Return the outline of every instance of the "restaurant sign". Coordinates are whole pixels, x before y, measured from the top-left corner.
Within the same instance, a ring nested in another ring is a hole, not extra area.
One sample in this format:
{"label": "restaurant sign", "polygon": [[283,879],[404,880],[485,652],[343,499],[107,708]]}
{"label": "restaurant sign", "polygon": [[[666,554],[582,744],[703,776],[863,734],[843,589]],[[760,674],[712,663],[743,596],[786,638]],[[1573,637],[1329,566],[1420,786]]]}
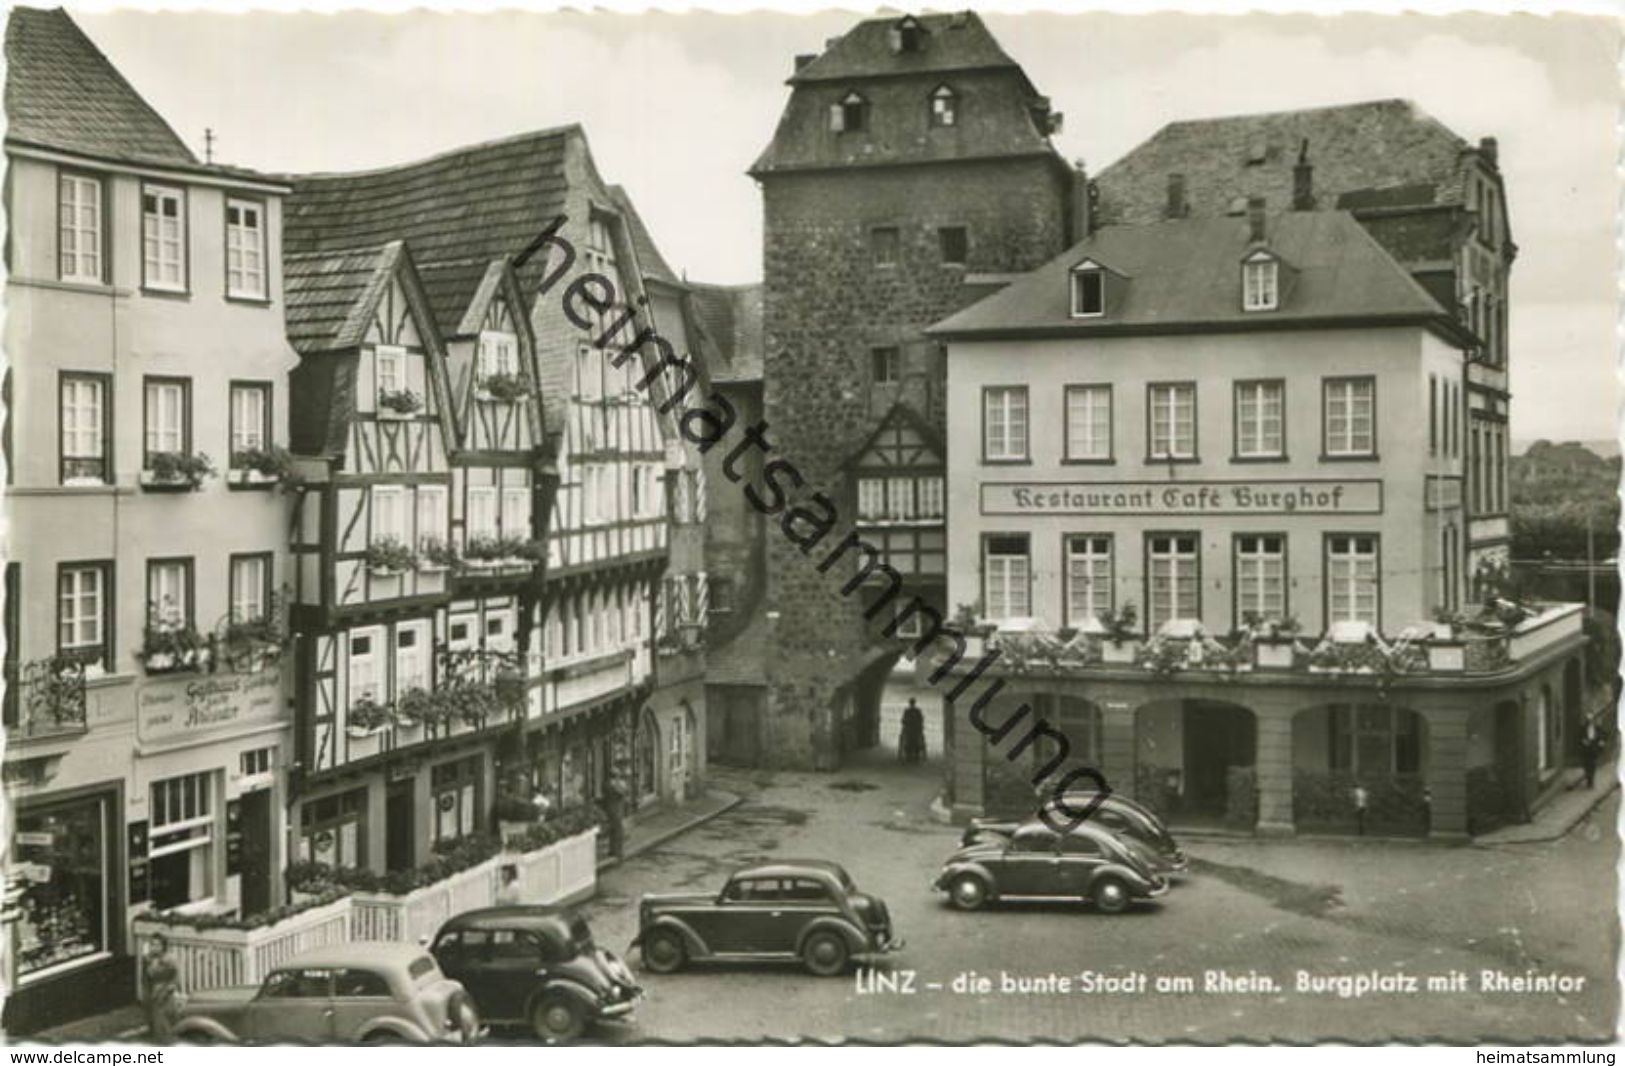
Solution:
{"label": "restaurant sign", "polygon": [[1382,482],[1376,479],[1356,480],[1297,479],[1184,482],[1108,482],[984,483],[981,487],[981,511],[983,515],[1178,516],[1206,516],[1280,514],[1360,515],[1382,513]]}
{"label": "restaurant sign", "polygon": [[138,735],[143,742],[171,740],[200,733],[271,723],[279,716],[281,701],[281,672],[273,671],[203,676],[169,682],[148,682],[141,691],[138,713]]}

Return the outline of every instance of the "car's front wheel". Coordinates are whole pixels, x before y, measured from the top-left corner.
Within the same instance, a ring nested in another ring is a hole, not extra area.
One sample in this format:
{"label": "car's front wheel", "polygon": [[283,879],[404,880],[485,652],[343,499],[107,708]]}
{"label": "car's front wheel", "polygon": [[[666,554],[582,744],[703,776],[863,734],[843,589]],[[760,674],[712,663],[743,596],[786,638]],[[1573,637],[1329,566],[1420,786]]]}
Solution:
{"label": "car's front wheel", "polygon": [[644,965],[653,972],[664,974],[672,973],[682,968],[686,961],[687,953],[686,948],[680,936],[672,930],[658,929],[651,932],[643,939],[641,951]]}
{"label": "car's front wheel", "polygon": [[954,906],[960,909],[969,911],[981,908],[987,901],[989,893],[985,882],[979,877],[973,874],[962,874],[954,879],[949,885],[949,897]]}
{"label": "car's front wheel", "polygon": [[1127,909],[1132,899],[1131,893],[1127,885],[1118,877],[1107,876],[1097,882],[1093,890],[1093,899],[1096,906],[1102,913],[1113,914],[1120,913]]}
{"label": "car's front wheel", "polygon": [[552,1042],[578,1039],[585,1030],[587,1021],[586,1010],[580,1002],[567,994],[556,992],[544,992],[532,1007],[531,1018],[534,1031],[539,1038]]}
{"label": "car's front wheel", "polygon": [[847,967],[850,953],[844,937],[832,931],[822,931],[811,934],[803,945],[802,958],[808,970],[817,976],[839,976]]}

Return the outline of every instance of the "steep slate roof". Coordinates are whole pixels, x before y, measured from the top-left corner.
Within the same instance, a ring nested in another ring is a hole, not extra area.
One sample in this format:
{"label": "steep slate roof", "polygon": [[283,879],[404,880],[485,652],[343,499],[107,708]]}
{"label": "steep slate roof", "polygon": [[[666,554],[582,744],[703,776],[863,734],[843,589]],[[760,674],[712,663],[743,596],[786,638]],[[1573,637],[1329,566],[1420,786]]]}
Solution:
{"label": "steep slate roof", "polygon": [[166,121],[149,105],[63,10],[15,7],[8,17],[5,42],[7,140],[112,160],[196,167],[199,161]]}
{"label": "steep slate roof", "polygon": [[[1005,289],[936,324],[927,331],[936,336],[1021,335],[1075,336],[1215,330],[1248,330],[1326,324],[1424,323],[1454,335],[1460,329],[1431,296],[1346,212],[1284,212],[1267,217],[1267,248],[1281,259],[1281,302],[1277,310],[1248,312],[1241,309],[1241,261],[1252,249],[1248,219],[1226,217],[1167,221],[1143,225],[1107,227]],[[1106,315],[1088,318],[1071,317],[1070,269],[1086,258],[1127,279],[1121,289],[1108,288]]]}
{"label": "steep slate roof", "polygon": [[368,314],[389,282],[405,248],[401,241],[393,241],[374,248],[342,252],[285,254],[284,259],[285,293],[285,331],[292,346],[302,355],[338,350],[358,344],[368,325]]}
{"label": "steep slate roof", "polygon": [[1294,167],[1305,139],[1318,208],[1456,206],[1465,202],[1461,154],[1473,146],[1406,99],[1390,99],[1336,106],[1170,123],[1097,176],[1100,198],[1097,219],[1104,225],[1161,221],[1166,211],[1168,174],[1183,174],[1186,200],[1192,215],[1218,215],[1237,197],[1264,197],[1270,209],[1285,209],[1292,204]]}
{"label": "steep slate roof", "polygon": [[653,239],[644,221],[624,188],[619,185],[609,186],[609,191],[627,223],[640,269],[644,278],[658,280],[674,286],[685,284],[663,257]]}
{"label": "steep slate roof", "polygon": [[763,287],[760,283],[730,286],[695,283],[689,284],[697,324],[705,342],[705,362],[713,382],[726,383],[761,382],[763,378],[764,338],[763,323]]}
{"label": "steep slate roof", "polygon": [[[977,15],[967,14],[919,16],[926,37],[920,50],[893,53],[888,37],[897,17],[873,19],[859,23],[788,80],[793,89],[772,140],[749,170],[754,175],[814,168],[864,166],[1054,154],[1046,128],[1041,130],[1033,112],[1048,114],[1048,101],[1039,95],[1019,65],[1005,53]],[[850,91],[857,91],[869,102],[866,129],[839,132],[829,129],[829,109]],[[953,127],[928,126],[928,93],[945,83],[960,97],[957,120]]]}
{"label": "steep slate roof", "polygon": [[[374,171],[296,177],[284,211],[284,243],[289,254],[322,253],[372,247],[400,238],[410,245],[441,336],[453,336],[494,260],[516,255],[563,210],[568,187],[566,168],[569,140],[583,136],[579,126],[571,125],[453,150],[419,162]],[[519,272],[522,289],[533,292],[546,268],[545,256],[534,256]]]}
{"label": "steep slate roof", "polygon": [[900,22],[902,16],[889,16],[865,20],[831,42],[822,54],[793,74],[788,83],[795,85],[821,81],[845,81],[881,73],[937,73],[959,70],[1000,67],[1020,71],[1019,65],[1004,51],[976,13],[968,12],[913,16],[925,35],[924,47],[917,51],[893,53],[890,42],[890,30]]}

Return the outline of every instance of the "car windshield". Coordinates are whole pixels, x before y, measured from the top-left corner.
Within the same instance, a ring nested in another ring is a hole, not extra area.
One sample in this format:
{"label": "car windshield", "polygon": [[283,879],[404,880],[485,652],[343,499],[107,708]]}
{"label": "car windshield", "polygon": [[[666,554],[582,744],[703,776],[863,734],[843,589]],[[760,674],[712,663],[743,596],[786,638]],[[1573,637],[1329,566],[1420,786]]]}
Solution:
{"label": "car windshield", "polygon": [[415,982],[422,982],[438,975],[438,966],[432,957],[428,955],[422,955],[413,959],[408,965],[408,973],[411,980]]}

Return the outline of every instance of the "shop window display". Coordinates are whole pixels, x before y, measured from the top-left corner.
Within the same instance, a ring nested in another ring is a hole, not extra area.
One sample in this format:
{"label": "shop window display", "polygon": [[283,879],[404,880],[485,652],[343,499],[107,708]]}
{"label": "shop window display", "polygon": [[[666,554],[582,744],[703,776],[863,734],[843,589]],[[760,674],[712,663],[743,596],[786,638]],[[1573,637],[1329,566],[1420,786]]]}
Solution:
{"label": "shop window display", "polygon": [[18,814],[12,859],[6,871],[7,883],[22,885],[18,898],[18,915],[15,925],[17,970],[21,979],[108,951],[106,901],[108,867],[105,799],[99,798]]}

